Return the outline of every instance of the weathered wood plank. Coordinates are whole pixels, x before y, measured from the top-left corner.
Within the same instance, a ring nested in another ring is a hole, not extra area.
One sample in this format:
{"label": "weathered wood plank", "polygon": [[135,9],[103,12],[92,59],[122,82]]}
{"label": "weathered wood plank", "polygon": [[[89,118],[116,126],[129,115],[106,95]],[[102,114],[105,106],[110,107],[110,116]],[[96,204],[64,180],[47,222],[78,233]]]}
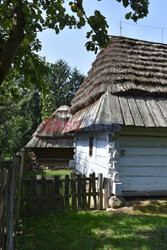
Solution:
{"label": "weathered wood plank", "polygon": [[144,123],[145,127],[154,127],[155,125],[155,124],[149,111],[146,105],[146,104],[145,100],[141,99],[137,98],[139,99],[136,99],[136,103],[138,107],[140,114]]}
{"label": "weathered wood plank", "polygon": [[15,172],[17,161],[17,160],[15,157],[13,163],[12,167],[12,171],[9,172],[10,174],[8,185],[10,186],[8,205],[8,209],[7,214],[8,218],[7,223],[7,236],[6,234],[7,240],[7,249],[12,250],[14,249],[14,216],[14,196],[15,192],[14,188],[15,184]]}
{"label": "weathered wood plank", "polygon": [[91,194],[92,180],[92,176],[90,173],[89,177],[90,175],[90,179],[87,181],[89,181],[88,184],[88,203],[87,208],[90,209],[91,201]]}
{"label": "weathered wood plank", "polygon": [[98,208],[99,210],[103,210],[103,176],[104,175],[100,174],[98,176]]}
{"label": "weathered wood plank", "polygon": [[123,124],[123,119],[121,111],[121,106],[120,108],[119,100],[117,96],[110,95],[109,97],[108,95],[108,105],[110,117],[110,119],[113,124],[118,124],[116,123]]}
{"label": "weathered wood plank", "polygon": [[72,209],[76,210],[77,208],[77,206],[76,197],[77,199],[76,194],[76,182],[73,178],[71,181],[71,189],[72,203]]}
{"label": "weathered wood plank", "polygon": [[137,127],[128,127],[122,126],[121,129],[120,133],[120,137],[123,136],[139,136],[137,137],[142,136],[142,137],[145,136],[151,137],[149,136],[156,137],[161,137],[165,138],[166,137],[167,139],[167,129],[165,128],[154,128],[146,127],[148,128],[143,127],[145,128]]}
{"label": "weathered wood plank", "polygon": [[68,210],[69,206],[69,175],[65,175],[65,206]]}
{"label": "weathered wood plank", "polygon": [[122,186],[122,191],[151,191],[166,190],[167,184],[167,178],[165,177],[130,177],[123,177],[121,178]]}
{"label": "weathered wood plank", "polygon": [[112,194],[112,193],[111,178],[104,178],[104,208],[108,208],[109,206],[109,200]]}
{"label": "weathered wood plank", "polygon": [[120,172],[120,178],[125,177],[123,176],[130,177],[161,177],[167,177],[167,166],[161,167],[140,167],[142,166],[138,167],[134,166],[130,167],[122,166],[124,167],[120,167],[119,174]]}
{"label": "weathered wood plank", "polygon": [[58,212],[61,210],[59,203],[60,197],[60,189],[59,191],[60,179],[59,181],[60,177],[61,176],[56,175],[58,176],[54,176],[55,188],[55,211]]}
{"label": "weathered wood plank", "polygon": [[158,98],[157,103],[159,105],[159,109],[160,108],[163,115],[166,120],[167,123],[167,103],[166,99],[159,99]]}
{"label": "weathered wood plank", "polygon": [[30,148],[34,148],[37,144],[39,140],[37,137],[33,137],[29,142],[27,145],[27,148],[32,147]]}
{"label": "weathered wood plank", "polygon": [[21,187],[22,181],[21,183],[23,173],[24,161],[24,153],[22,153],[20,157],[19,166],[18,172],[17,187],[18,187],[17,192],[17,197],[16,212],[16,227],[18,227],[19,223],[20,214],[20,210],[21,196]]}
{"label": "weathered wood plank", "polygon": [[123,116],[123,117],[125,124],[125,125],[129,126],[127,125],[134,125],[133,117],[132,117],[129,107],[127,100],[125,97],[119,97],[119,98],[121,109]]}
{"label": "weathered wood plank", "polygon": [[82,175],[82,209],[87,209],[87,205],[86,192],[86,182],[85,175]]}
{"label": "weathered wood plank", "polygon": [[92,180],[91,184],[92,182],[92,186],[93,196],[94,204],[94,209],[96,210],[97,209],[97,205],[96,192],[96,181],[95,174],[94,172],[91,176]]}
{"label": "weathered wood plank", "polygon": [[120,152],[122,149],[126,151],[125,156],[124,154],[125,158],[127,156],[162,156],[167,157],[167,146],[166,148],[164,147],[122,147],[121,149],[120,147]]}
{"label": "weathered wood plank", "polygon": [[98,111],[96,115],[97,115],[96,122],[98,124],[103,124],[104,122],[107,123],[111,123],[111,122],[108,106],[108,93],[105,93],[101,98],[101,103]]}
{"label": "weathered wood plank", "polygon": [[63,188],[63,183],[60,178],[59,188],[60,192],[60,211],[64,211],[64,201]]}
{"label": "weathered wood plank", "polygon": [[144,124],[142,118],[140,114],[136,103],[134,98],[132,97],[127,97],[127,99],[130,109],[134,122],[135,126],[144,126]]}
{"label": "weathered wood plank", "polygon": [[150,99],[148,99],[146,100],[147,106],[152,117],[156,126],[158,127],[160,126],[164,127],[165,126],[166,128],[167,124],[167,123],[162,113],[161,114],[161,110],[158,105],[156,100]]}
{"label": "weathered wood plank", "polygon": [[119,163],[121,167],[123,167],[127,166],[128,167],[148,167],[146,166],[155,167],[166,167],[167,165],[167,157],[148,156],[143,157],[137,156],[125,156],[127,157],[122,156],[121,158],[120,156]]}
{"label": "weathered wood plank", "polygon": [[146,196],[152,197],[157,196],[155,197],[162,196],[164,197],[167,196],[167,190],[154,190],[152,191],[124,191],[122,192],[122,196],[127,197],[129,196],[134,197],[142,197],[140,196],[148,197]]}
{"label": "weathered wood plank", "polygon": [[121,136],[120,139],[120,147],[139,147],[139,148],[144,146],[145,147],[152,147],[157,148],[162,147],[167,147],[167,139],[165,138],[161,138],[161,137],[157,139],[156,137],[150,137],[152,136],[146,138],[145,136]]}
{"label": "weathered wood plank", "polygon": [[78,203],[78,208],[81,209],[82,205],[81,201],[82,191],[82,186],[81,182],[82,178],[81,180],[81,174],[78,174],[77,177],[77,189]]}

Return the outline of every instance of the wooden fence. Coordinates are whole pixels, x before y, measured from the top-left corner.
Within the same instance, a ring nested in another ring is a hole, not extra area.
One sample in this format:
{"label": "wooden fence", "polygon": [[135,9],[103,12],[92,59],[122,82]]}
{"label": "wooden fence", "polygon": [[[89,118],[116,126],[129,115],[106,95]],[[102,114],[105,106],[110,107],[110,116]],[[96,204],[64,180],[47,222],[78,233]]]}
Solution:
{"label": "wooden fence", "polygon": [[11,161],[0,161],[0,250],[8,249],[9,250],[13,250],[14,248],[14,242],[15,232],[17,228],[19,221],[20,199],[21,181],[23,165],[23,157],[24,156],[18,155]]}
{"label": "wooden fence", "polygon": [[108,200],[111,195],[111,179],[103,178],[102,174],[95,178],[95,174],[90,175],[88,178],[83,175],[77,174],[78,175],[71,174],[71,176],[67,175],[63,178],[60,178],[60,176],[40,176],[24,178],[22,181],[21,204],[21,215],[25,216],[43,213],[48,212],[60,212],[69,209],[75,210],[98,209],[102,210],[108,206]]}

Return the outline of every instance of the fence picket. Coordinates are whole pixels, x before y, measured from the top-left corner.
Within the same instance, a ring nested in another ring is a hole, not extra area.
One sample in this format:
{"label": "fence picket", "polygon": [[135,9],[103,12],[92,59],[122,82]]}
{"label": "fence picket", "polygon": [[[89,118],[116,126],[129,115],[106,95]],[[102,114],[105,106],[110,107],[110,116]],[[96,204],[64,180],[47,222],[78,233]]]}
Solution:
{"label": "fence picket", "polygon": [[81,183],[82,179],[80,174],[78,174],[77,177],[77,189],[78,203],[78,208],[81,209],[82,207],[81,197],[82,195],[82,185],[81,187],[82,184]]}
{"label": "fence picket", "polygon": [[76,210],[77,209],[77,205],[76,198],[77,198],[76,195],[76,184],[75,179],[71,179],[71,189],[72,203],[72,209]]}
{"label": "fence picket", "polygon": [[69,175],[65,175],[65,206],[67,210],[69,207]]}
{"label": "fence picket", "polygon": [[58,176],[54,176],[55,186],[55,211],[58,212],[60,211],[60,207],[59,202],[60,198],[59,183],[60,183],[59,180],[60,176],[56,175]]}
{"label": "fence picket", "polygon": [[103,209],[103,176],[104,175],[100,174],[98,176],[98,209],[101,210]]}
{"label": "fence picket", "polygon": [[90,173],[90,178],[88,180],[89,184],[87,185],[89,185],[88,196],[88,204],[87,208],[90,209],[91,199],[91,194],[92,180],[92,176]]}
{"label": "fence picket", "polygon": [[112,191],[111,188],[111,179],[109,178],[105,178],[104,181],[104,194],[105,192],[104,201],[104,207],[107,208],[109,207],[109,199],[111,196]]}
{"label": "fence picket", "polygon": [[95,211],[97,208],[97,199],[96,186],[96,182],[95,173],[93,173],[92,176],[92,189],[93,193],[94,207]]}
{"label": "fence picket", "polygon": [[87,205],[86,194],[86,184],[85,175],[82,175],[82,209],[87,209]]}
{"label": "fence picket", "polygon": [[[71,175],[70,178],[67,174],[64,179],[59,176],[53,176],[55,177],[48,176],[44,176],[39,179],[39,177],[33,180],[33,182],[29,180],[23,181],[23,189],[25,190],[24,199],[27,204],[25,204],[30,210],[28,211],[32,214],[36,213],[37,214],[41,212],[47,212],[51,211],[60,212],[66,209],[71,209],[75,210],[80,209],[103,209],[103,175],[100,173],[98,179],[93,173],[89,177],[85,177],[85,175]],[[29,192],[29,187],[28,182],[33,188],[34,182],[37,187],[38,191],[36,194]],[[107,189],[109,186],[105,187],[109,184],[104,184],[105,189],[108,197]],[[21,205],[21,209],[24,209],[24,205]],[[31,210],[31,203],[33,203],[33,207]],[[112,181],[108,180],[108,183]],[[105,206],[107,203],[105,201]],[[32,179],[32,177],[29,178]]]}

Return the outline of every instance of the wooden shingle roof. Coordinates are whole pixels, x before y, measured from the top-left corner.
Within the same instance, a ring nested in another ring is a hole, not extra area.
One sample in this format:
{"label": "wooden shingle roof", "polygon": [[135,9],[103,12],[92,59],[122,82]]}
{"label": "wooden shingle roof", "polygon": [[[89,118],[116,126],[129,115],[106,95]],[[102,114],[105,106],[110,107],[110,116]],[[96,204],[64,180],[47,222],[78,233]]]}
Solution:
{"label": "wooden shingle roof", "polygon": [[[107,49],[102,49],[89,72],[87,77],[78,90],[72,102],[71,113],[74,114],[92,104],[96,101],[107,91],[112,95],[118,96],[121,101],[121,96],[124,97],[132,96],[134,98],[143,98],[143,102],[149,98],[155,98],[155,103],[158,98],[167,98],[167,44],[156,43],[121,37],[113,37],[110,44]],[[150,105],[146,108],[149,109]],[[157,107],[157,113],[159,110]]]}
{"label": "wooden shingle roof", "polygon": [[49,119],[42,121],[33,135],[31,140],[29,141],[25,147],[26,148],[72,148],[73,146],[73,135],[71,134],[63,134],[63,129],[65,125],[65,123],[69,120],[72,115],[70,113],[70,108],[65,105],[60,107],[51,115],[50,119]]}
{"label": "wooden shingle roof", "polygon": [[119,96],[113,95],[106,91],[99,99],[92,104],[81,110],[76,113],[70,120],[72,122],[76,121],[80,121],[79,129],[83,129],[92,126],[90,125],[101,124],[107,125],[118,124],[126,126],[151,127],[167,127],[167,98],[159,98],[145,97],[147,98],[136,96],[137,97],[131,96]]}

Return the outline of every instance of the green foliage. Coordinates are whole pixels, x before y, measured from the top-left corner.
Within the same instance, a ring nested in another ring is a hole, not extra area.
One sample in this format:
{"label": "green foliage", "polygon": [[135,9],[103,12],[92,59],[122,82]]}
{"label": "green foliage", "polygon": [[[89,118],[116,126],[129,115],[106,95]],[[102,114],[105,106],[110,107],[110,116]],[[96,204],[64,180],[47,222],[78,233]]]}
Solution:
{"label": "green foliage", "polygon": [[40,96],[37,92],[23,91],[19,94],[21,95],[17,95],[17,100],[9,95],[7,99],[4,95],[3,102],[0,106],[0,147],[2,156],[11,156],[13,155],[26,145],[26,144],[30,139],[34,131],[39,124],[41,120],[41,114],[40,116],[41,109],[40,100]]}
{"label": "green foliage", "polygon": [[[79,29],[88,24],[91,28],[86,36],[88,40],[85,47],[89,50],[97,52],[99,47],[105,47],[109,44],[108,26],[106,19],[98,10],[94,10],[94,15],[88,17],[83,5],[85,1],[81,0],[68,1],[70,0],[52,0],[18,1],[15,0],[11,1],[1,1],[0,4],[0,85],[4,80],[6,75],[8,75],[7,81],[11,85],[19,80],[19,85],[26,87],[39,89],[44,87],[43,76],[47,73],[48,68],[44,60],[35,54],[37,52],[41,49],[41,44],[37,36],[38,32],[41,32],[46,29],[53,29],[57,35],[58,33],[66,27]],[[146,16],[148,12],[148,0],[116,0],[119,2],[123,2],[124,7],[131,6],[132,12],[127,13],[126,18],[130,18],[135,21]],[[71,12],[68,13],[65,7],[68,2],[71,6]]]}
{"label": "green foliage", "polygon": [[24,147],[31,138],[32,135],[37,128],[43,118],[49,118],[52,113],[60,106],[65,104],[70,106],[75,93],[84,79],[84,77],[76,68],[72,69],[65,61],[60,60],[55,64],[47,64],[48,72],[44,75],[42,80],[45,87],[44,88],[40,87],[41,92],[31,89],[27,90],[29,88],[27,85],[27,89],[23,88],[20,84],[21,79],[18,79],[16,83],[11,84],[7,82],[3,82],[3,84],[0,88],[0,149],[4,156],[9,156],[14,154]]}
{"label": "green foliage", "polygon": [[145,17],[146,15],[147,17],[148,12],[149,0],[136,0],[138,1],[134,0],[117,0],[118,2],[122,2],[122,3],[125,8],[129,6],[130,6],[133,11],[134,12],[130,12],[125,15],[126,19],[130,19],[130,18],[134,21],[136,22],[137,20]]}
{"label": "green foliage", "polygon": [[55,64],[50,64],[49,66],[50,72],[45,79],[46,84],[44,85],[46,86],[43,92],[42,93],[42,98],[43,108],[42,112],[43,114],[43,118],[49,118],[53,111],[54,112],[59,106],[63,105],[66,105],[71,106],[71,102],[73,98],[75,93],[78,89],[80,85],[83,81],[84,77],[76,68],[72,69],[71,68],[66,62],[62,60],[58,60]]}

